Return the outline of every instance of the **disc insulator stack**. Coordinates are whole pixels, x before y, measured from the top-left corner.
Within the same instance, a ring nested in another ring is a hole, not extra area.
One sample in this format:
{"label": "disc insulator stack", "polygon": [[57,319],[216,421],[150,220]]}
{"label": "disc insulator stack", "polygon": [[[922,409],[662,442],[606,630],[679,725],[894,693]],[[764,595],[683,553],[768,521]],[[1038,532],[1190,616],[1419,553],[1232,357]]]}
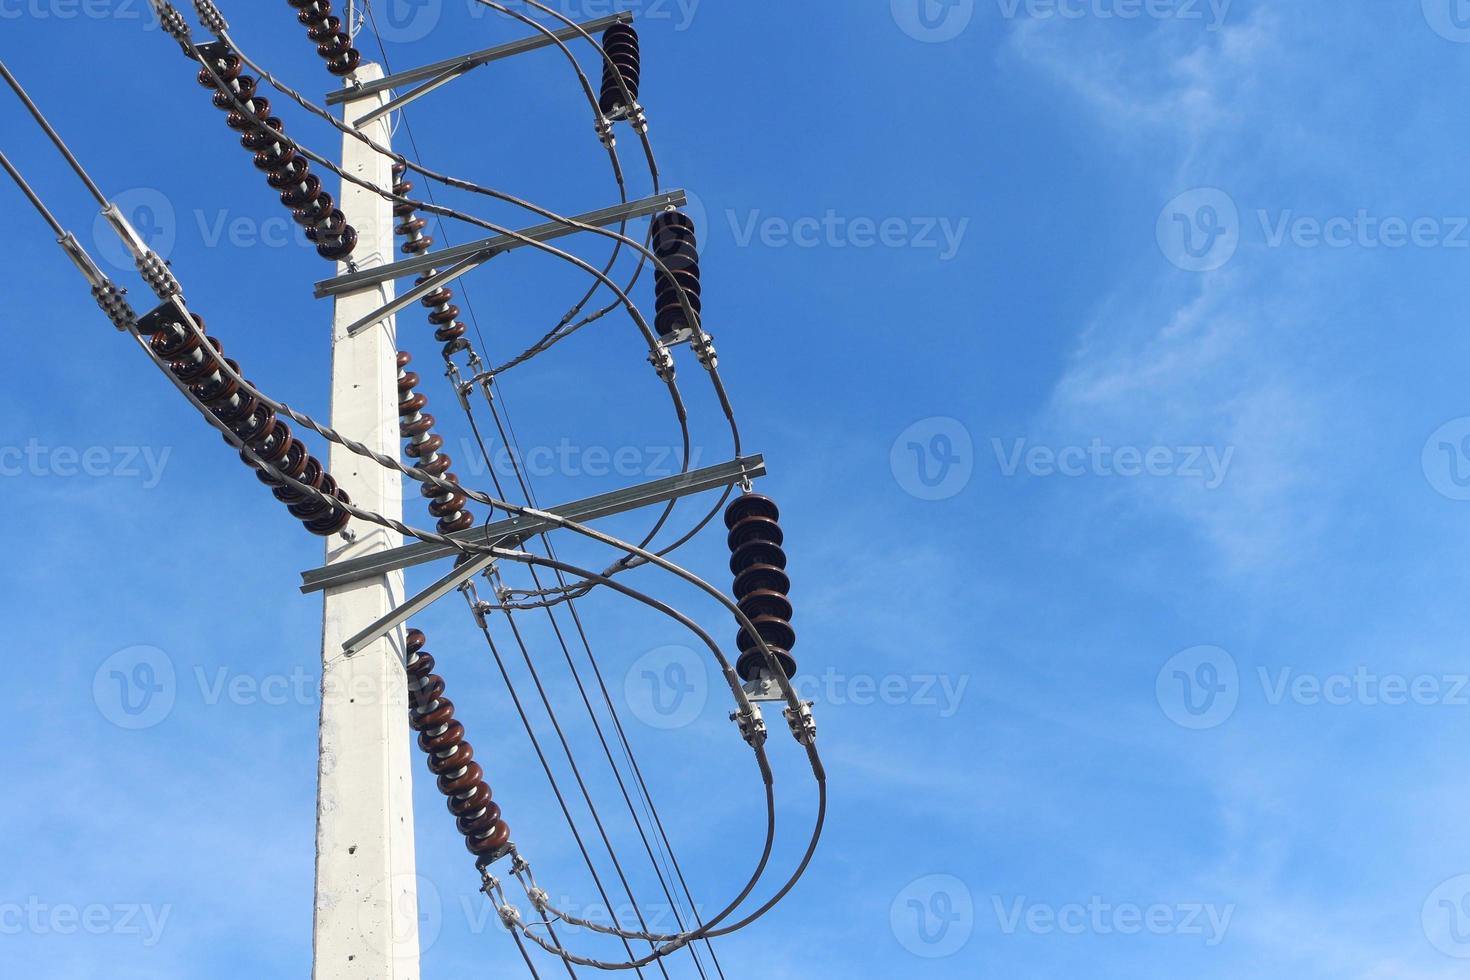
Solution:
{"label": "disc insulator stack", "polygon": [[501,818],[501,809],[493,800],[481,766],[474,761],[474,749],[466,739],[464,726],[455,719],[455,706],[445,695],[444,679],[434,673],[435,659],[423,649],[427,638],[420,630],[410,629],[407,634],[407,668],[411,726],[418,734],[418,745],[428,758],[428,768],[437,778],[437,786],[444,796],[470,851],[485,865],[501,854],[509,841],[510,829]]}
{"label": "disc insulator stack", "polygon": [[[397,356],[400,427],[400,435],[409,441],[404,452],[417,461],[414,468],[458,486],[460,480],[448,470],[452,463],[451,457],[440,452],[444,444],[443,438],[434,433],[435,417],[424,411],[428,403],[427,396],[416,391],[420,379],[417,373],[407,370],[412,358],[409,353],[400,351]],[[444,534],[465,530],[475,525],[475,517],[465,507],[468,497],[461,491],[450,491],[425,483],[420,493],[430,501],[428,510],[438,521],[438,530]]]}
{"label": "disc insulator stack", "polygon": [[[151,336],[150,348],[211,412],[265,462],[329,498],[350,504],[349,495],[338,487],[323,465],[259,397],[246,393],[237,382],[223,371],[221,361],[239,375],[237,363],[223,356],[223,346],[215,337],[203,341],[185,322],[173,303],[164,303],[139,321],[140,332]],[[257,476],[306,528],[316,535],[329,536],[345,529],[352,518],[346,510],[314,498],[263,469],[241,452],[242,459],[257,470]],[[193,320],[203,334],[205,321],[196,315]]]}
{"label": "disc insulator stack", "polygon": [[[455,293],[446,286],[427,294],[420,302],[429,311],[428,320],[435,328],[435,339],[444,344],[443,354],[446,358],[468,346],[464,338],[466,327],[459,319],[460,309],[452,303]],[[405,255],[416,256],[429,250],[434,244],[434,238],[424,233],[429,221],[416,215],[416,210],[412,204],[397,202],[394,207],[394,214],[399,223],[395,229],[395,234],[405,239],[400,249]],[[393,166],[394,195],[405,199],[414,188],[414,184],[406,179],[407,169],[402,163]],[[430,269],[416,281],[421,284],[438,273],[438,269]]]}
{"label": "disc insulator stack", "polygon": [[[241,145],[255,154],[255,167],[267,174],[267,183],[279,193],[281,202],[291,210],[295,222],[302,226],[322,257],[334,261],[345,260],[353,251],[359,237],[330,194],[322,189],[321,179],[312,173],[308,159],[281,139],[284,129],[282,120],[271,115],[271,102],[257,93],[258,81],[242,72],[243,60],[222,41],[200,46],[201,53],[224,83],[228,91],[220,89],[209,69],[200,69],[199,80],[201,85],[214,91],[213,101],[216,107],[227,113],[226,123],[241,134]],[[237,103],[245,108],[245,113],[238,110]]]}
{"label": "disc insulator stack", "polygon": [[361,62],[361,53],[353,46],[351,37],[344,31],[340,18],[333,15],[333,8],[330,0],[288,0],[289,5],[297,10],[300,23],[307,28],[308,37],[317,44],[317,52],[327,63],[328,70],[334,75],[341,77],[351,74]]}
{"label": "disc insulator stack", "polygon": [[[792,625],[793,607],[788,597],[790,588],[779,507],[768,497],[756,494],[746,494],[733,501],[727,509],[725,517],[731,554],[730,569],[734,577],[734,594],[740,609],[751,621],[758,635],[771,649],[787,677],[795,675],[796,663],[790,652],[797,639]],[[736,638],[740,653],[736,670],[746,682],[758,680],[763,669],[768,670],[767,660],[757,640],[743,627]]]}
{"label": "disc insulator stack", "polygon": [[657,268],[655,274],[656,303],[655,328],[661,336],[668,337],[683,329],[699,327],[699,322],[690,323],[684,305],[685,301],[698,319],[702,311],[699,255],[694,221],[687,215],[678,211],[664,211],[655,216],[652,222],[653,251],[666,268]]}
{"label": "disc insulator stack", "polygon": [[[602,45],[606,55],[599,105],[602,112],[609,119],[623,119],[629,116],[637,102],[641,76],[641,57],[639,36],[633,25],[620,23],[609,27],[603,36]],[[628,92],[625,97],[624,84]]]}

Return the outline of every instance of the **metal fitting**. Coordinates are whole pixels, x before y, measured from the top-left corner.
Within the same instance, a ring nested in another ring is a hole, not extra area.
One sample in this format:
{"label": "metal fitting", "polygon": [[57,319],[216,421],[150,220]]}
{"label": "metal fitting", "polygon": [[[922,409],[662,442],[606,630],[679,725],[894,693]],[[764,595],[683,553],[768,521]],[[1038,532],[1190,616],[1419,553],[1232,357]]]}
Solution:
{"label": "metal fitting", "polygon": [[797,709],[787,708],[784,713],[793,735],[799,743],[808,746],[814,744],[817,736],[817,731],[812,709],[814,702],[804,700]]}
{"label": "metal fitting", "polygon": [[732,712],[729,717],[737,723],[743,739],[754,748],[758,748],[765,743],[768,737],[768,731],[761,712],[758,706],[752,704],[742,711]]}
{"label": "metal fitting", "polygon": [[650,354],[648,359],[653,366],[660,379],[668,383],[672,383],[676,376],[676,365],[672,354],[665,345],[659,344]]}
{"label": "metal fitting", "polygon": [[218,36],[228,32],[229,26],[221,12],[211,0],[194,0],[194,5],[198,16],[205,29]]}

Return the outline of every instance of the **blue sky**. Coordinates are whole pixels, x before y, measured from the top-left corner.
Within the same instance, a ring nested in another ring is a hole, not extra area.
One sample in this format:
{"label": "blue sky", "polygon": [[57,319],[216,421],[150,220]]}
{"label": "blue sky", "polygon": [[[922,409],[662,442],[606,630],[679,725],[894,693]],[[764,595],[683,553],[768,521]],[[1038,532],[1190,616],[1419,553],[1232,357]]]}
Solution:
{"label": "blue sky", "polygon": [[[645,0],[645,98],[666,183],[694,193],[704,247],[705,308],[749,447],[767,455],[791,553],[803,689],[815,700],[833,796],[825,843],[803,885],[767,920],[717,946],[728,977],[1263,978],[1433,980],[1464,976],[1470,956],[1470,848],[1459,746],[1470,710],[1462,556],[1470,531],[1470,416],[1462,275],[1470,250],[1470,140],[1461,95],[1470,76],[1470,5],[1445,0],[1369,5],[1103,0],[935,0],[759,6]],[[0,388],[0,465],[12,558],[0,574],[9,603],[16,696],[4,722],[0,947],[10,972],[64,978],[305,976],[310,957],[319,602],[295,587],[321,553],[94,308],[39,222],[13,193],[4,250],[13,382]],[[329,310],[310,297],[325,264],[280,234],[282,213],[140,0],[0,0],[0,49],[103,183],[155,234],[214,331],[266,389],[309,411],[326,411]],[[713,909],[742,881],[760,840],[758,783],[687,633],[612,596],[581,605],[603,671],[700,904]],[[542,501],[571,499],[665,473],[678,435],[626,318],[610,318],[500,382]],[[611,204],[614,191],[566,62],[548,51],[486,69],[414,107],[411,124],[427,160],[569,213]],[[422,618],[517,838],[550,891],[595,917],[595,897],[479,635],[453,599]],[[431,784],[416,789],[426,977],[522,973]],[[466,281],[490,353],[515,354],[573,302],[580,280],[540,257],[500,259]],[[459,0],[383,12],[398,69],[521,36],[526,29]],[[90,203],[12,102],[0,99],[0,143],[104,261]],[[317,94],[330,83],[283,2],[224,7],[250,53]],[[549,629],[528,620],[525,633],[619,839],[632,833]],[[788,867],[810,824],[815,794],[793,744],[774,738],[782,823],[776,863]],[[680,363],[702,465],[728,458],[731,446],[695,364]],[[733,641],[721,609],[657,575],[634,578]],[[718,534],[681,553],[685,565],[728,585]],[[322,124],[287,112],[289,132],[329,153],[338,141]],[[167,690],[135,715],[113,673]],[[440,195],[507,225],[536,221],[480,199]],[[422,362],[434,351],[415,315],[399,331]],[[461,475],[486,476],[451,426]],[[656,891],[647,864],[628,859],[640,894]],[[601,562],[598,550],[567,540],[564,557]],[[571,16],[598,17],[610,4],[568,1]],[[648,187],[625,138],[635,194]]]}

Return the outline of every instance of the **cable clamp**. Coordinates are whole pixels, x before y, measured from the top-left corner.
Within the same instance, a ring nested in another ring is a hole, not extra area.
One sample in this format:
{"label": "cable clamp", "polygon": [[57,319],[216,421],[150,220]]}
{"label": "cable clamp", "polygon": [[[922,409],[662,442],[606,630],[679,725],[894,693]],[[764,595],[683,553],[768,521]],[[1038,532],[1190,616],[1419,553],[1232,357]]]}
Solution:
{"label": "cable clamp", "polygon": [[600,115],[596,127],[596,131],[599,139],[609,151],[616,148],[616,139],[613,121],[606,117]]}
{"label": "cable clamp", "polygon": [[654,350],[649,355],[649,361],[653,366],[660,379],[668,383],[672,383],[676,376],[676,368],[673,356],[667,347],[660,343],[656,345]]}
{"label": "cable clamp", "polygon": [[691,337],[690,342],[695,351],[699,361],[707,370],[713,372],[718,368],[718,355],[713,343],[713,337],[701,329],[696,329]]}
{"label": "cable clamp", "polygon": [[550,903],[550,899],[548,893],[543,889],[539,887],[534,887],[527,890],[528,899],[532,902],[536,909],[544,915],[548,910]]}
{"label": "cable clamp", "polygon": [[648,121],[642,106],[635,102],[627,117],[635,131],[642,136],[647,136],[649,131]]}
{"label": "cable clamp", "polygon": [[768,737],[768,731],[759,707],[751,703],[745,710],[733,712],[729,716],[731,721],[736,721],[743,739],[754,748],[758,748],[765,743]]}
{"label": "cable clamp", "polygon": [[481,600],[475,600],[472,605],[472,611],[476,618],[478,625],[484,627],[488,625],[487,620],[488,615],[495,610],[496,606],[489,602]]}
{"label": "cable clamp", "polygon": [[800,744],[808,746],[814,744],[817,734],[816,724],[812,710],[814,702],[810,701],[802,701],[797,709],[789,708],[785,709],[784,713],[793,735]]}
{"label": "cable clamp", "polygon": [[521,918],[519,910],[514,906],[507,903],[500,906],[498,910],[500,919],[508,930],[513,931],[521,925]]}

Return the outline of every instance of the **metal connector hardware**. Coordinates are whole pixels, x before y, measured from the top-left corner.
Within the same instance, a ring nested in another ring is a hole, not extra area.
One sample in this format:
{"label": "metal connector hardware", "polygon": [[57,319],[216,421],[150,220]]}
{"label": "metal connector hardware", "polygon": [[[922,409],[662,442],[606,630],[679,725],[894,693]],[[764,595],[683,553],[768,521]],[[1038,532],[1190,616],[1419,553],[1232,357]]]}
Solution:
{"label": "metal connector hardware", "polygon": [[731,713],[730,720],[736,722],[739,728],[743,739],[754,748],[765,744],[768,737],[768,730],[758,706],[751,704],[744,710]]}
{"label": "metal connector hardware", "polygon": [[812,709],[814,702],[810,701],[802,701],[798,709],[788,708],[783,712],[793,735],[799,743],[809,746],[815,742],[817,735],[816,725]]}

